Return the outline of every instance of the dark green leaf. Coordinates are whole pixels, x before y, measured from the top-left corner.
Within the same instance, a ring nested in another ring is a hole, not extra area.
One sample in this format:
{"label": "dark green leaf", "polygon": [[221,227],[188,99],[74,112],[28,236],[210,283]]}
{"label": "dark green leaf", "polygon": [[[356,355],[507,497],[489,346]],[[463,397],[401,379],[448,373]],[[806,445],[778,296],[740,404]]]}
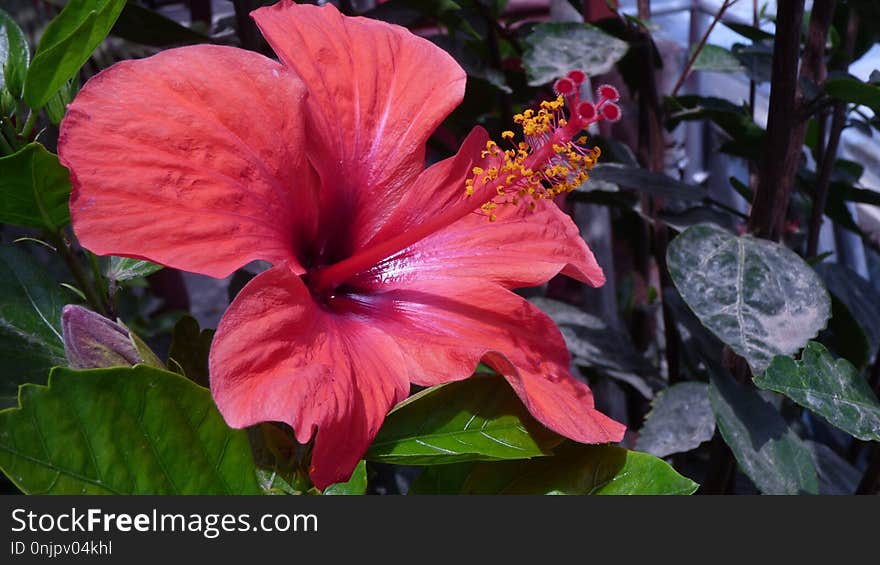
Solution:
{"label": "dark green leaf", "polygon": [[298,444],[295,440],[293,432],[289,427],[277,423],[265,422],[248,428],[247,431],[256,468],[257,481],[263,494],[289,494],[293,495],[318,493],[317,489],[313,487],[306,471],[308,462],[305,446]]}
{"label": "dark green leaf", "polygon": [[571,70],[579,69],[592,76],[608,72],[628,51],[628,44],[589,24],[573,22],[563,23],[543,23],[535,25],[532,32],[525,39],[527,49],[523,56],[523,64],[527,73],[529,85],[536,86],[549,83],[567,75]]}
{"label": "dark green leaf", "polygon": [[572,305],[546,298],[532,298],[531,302],[551,318],[559,328],[573,357],[573,363],[580,367],[630,384],[646,398],[652,398],[655,390],[663,386],[658,377],[656,371],[635,348],[627,334],[610,327],[599,318],[591,315]]}
{"label": "dark green leaf", "polygon": [[349,480],[344,483],[337,483],[330,485],[323,490],[323,495],[362,495],[366,494],[367,484],[367,479],[366,462],[362,460],[358,464]]}
{"label": "dark green leaf", "polygon": [[844,76],[840,77],[829,78],[825,83],[825,89],[828,94],[835,98],[851,103],[870,107],[875,113],[880,112],[880,86],[863,82],[854,77]]}
{"label": "dark green leaf", "polygon": [[15,405],[15,397],[18,385],[27,382],[44,383],[50,367],[66,363],[61,326],[61,314],[67,298],[66,294],[30,255],[14,247],[2,246],[0,250],[0,357],[3,361],[0,365],[0,405],[8,406]]}
{"label": "dark green leaf", "polygon": [[728,73],[740,73],[744,70],[738,58],[733,55],[730,51],[720,46],[709,44],[705,44],[700,51],[693,64],[692,70],[697,71],[706,71]]}
{"label": "dark green leaf", "polygon": [[689,228],[670,243],[667,254],[667,263],[672,279],[684,300],[704,325],[736,352],[747,359],[755,375],[764,370],[775,355],[791,355],[799,350],[824,327],[830,314],[830,299],[819,276],[796,254],[782,245],[748,236],[738,237],[716,226],[704,224]]}
{"label": "dark green leaf", "polygon": [[245,432],[228,428],[214,405],[209,391],[173,373],[140,365],[133,367],[78,371],[62,368],[53,369],[48,386],[25,385],[19,390],[21,407],[0,411],[0,468],[22,491],[32,494],[259,494],[253,461]]}
{"label": "dark green leaf", "polygon": [[863,376],[845,359],[835,360],[823,345],[817,342],[808,342],[799,361],[783,356],[776,357],[764,373],[754,378],[754,382],[760,387],[781,393],[826,419],[833,425],[860,439],[867,441],[880,441],[880,403]]}
{"label": "dark green leaf", "polygon": [[394,409],[388,416],[365,457],[369,460],[412,465],[433,465],[478,460],[522,459],[548,455],[561,438],[535,421],[503,378],[495,376],[475,376],[465,380],[433,387],[415,395]]}
{"label": "dark green leaf", "polygon": [[161,270],[163,266],[149,261],[122,257],[111,256],[105,275],[110,279],[119,282],[141,277],[145,277]]}
{"label": "dark green leaf", "polygon": [[587,185],[594,181],[600,181],[609,182],[627,188],[640,191],[654,196],[684,200],[701,200],[706,197],[706,190],[700,186],[690,185],[672,178],[662,173],[649,171],[643,168],[618,164],[607,163],[594,166],[590,173],[590,178]]}
{"label": "dark green leaf", "polygon": [[742,470],[764,494],[787,494],[818,493],[818,477],[811,452],[773,406],[761,397],[753,387],[741,387],[726,372],[713,372],[709,390],[709,396],[720,433],[733,452]]}
{"label": "dark green leaf", "polygon": [[185,316],[175,325],[172,335],[172,340],[169,352],[168,364],[169,368],[203,386],[208,386],[209,378],[208,356],[214,331],[210,329],[200,330],[198,321],[190,316]]}
{"label": "dark green leaf", "polygon": [[20,98],[30,58],[30,53],[26,37],[20,28],[7,12],[0,9],[0,93],[5,89],[16,99]]}
{"label": "dark green leaf", "polygon": [[130,0],[125,6],[112,29],[112,34],[130,41],[155,47],[164,47],[213,42],[210,37],[180,24],[175,21],[142,6]]}
{"label": "dark green leaf", "polygon": [[734,44],[732,48],[732,53],[740,63],[747,75],[757,83],[766,82],[770,81],[772,73],[772,65],[773,49],[771,44],[758,43],[750,45]]}
{"label": "dark green leaf", "polygon": [[819,493],[831,495],[847,495],[854,494],[861,478],[862,473],[828,447],[822,444],[808,440],[804,442],[812,452],[819,478]]}
{"label": "dark green leaf", "polygon": [[[662,460],[650,455],[607,445],[591,446],[568,443],[557,450],[558,454],[552,457],[522,461],[488,462],[473,463],[462,481],[463,468],[459,466],[442,467],[432,475],[430,482],[448,492],[460,484],[459,492],[465,494],[495,494],[646,495],[691,495],[699,485],[680,475]],[[437,478],[448,468],[453,477],[448,479]],[[422,493],[426,485],[424,481],[419,488]]]}
{"label": "dark green leaf", "polygon": [[827,328],[820,333],[817,339],[828,346],[838,356],[844,357],[852,362],[858,367],[866,367],[870,360],[871,348],[868,339],[864,331],[847,306],[833,294],[831,295],[832,313]]}
{"label": "dark green leaf", "polygon": [[412,495],[445,494],[460,494],[475,463],[471,462],[425,467],[412,483],[407,493]]}
{"label": "dark green leaf", "polygon": [[715,430],[715,420],[708,397],[707,384],[699,382],[684,382],[672,386],[659,394],[652,403],[652,410],[647,416],[636,443],[635,449],[660,457],[689,451],[712,438]]}
{"label": "dark green leaf", "polygon": [[60,14],[53,19],[44,31],[28,71],[25,83],[24,96],[27,103],[31,108],[41,108],[64,83],[75,75],[110,31],[126,3],[125,0],[70,0]]}
{"label": "dark green leaf", "polygon": [[858,274],[845,266],[837,263],[820,263],[815,268],[825,283],[829,291],[843,303],[864,331],[870,347],[870,357],[877,353],[880,343],[880,295],[873,285]]}
{"label": "dark green leaf", "polygon": [[753,158],[760,157],[765,135],[764,130],[755,123],[747,109],[720,98],[689,95],[672,98],[667,98],[668,127],[673,128],[683,121],[708,119],[723,129],[725,133],[731,137],[733,141],[724,148],[744,157]]}
{"label": "dark green leaf", "polygon": [[56,155],[47,151],[41,144],[35,142],[27,145],[14,154],[0,158],[0,222],[23,226],[47,229],[54,232],[69,223],[68,199],[70,192],[69,172],[59,162]]}
{"label": "dark green leaf", "polygon": [[727,27],[742,36],[753,41],[773,40],[774,38],[773,34],[767,32],[759,28],[748,25],[730,22],[721,22]]}

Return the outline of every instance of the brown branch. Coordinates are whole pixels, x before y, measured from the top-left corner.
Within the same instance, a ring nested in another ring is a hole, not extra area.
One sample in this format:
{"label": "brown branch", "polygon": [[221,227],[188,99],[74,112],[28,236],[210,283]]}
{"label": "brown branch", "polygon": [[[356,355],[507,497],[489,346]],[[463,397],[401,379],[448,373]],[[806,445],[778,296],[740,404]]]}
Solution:
{"label": "brown branch", "polygon": [[718,22],[730,6],[734,4],[737,0],[726,0],[721,6],[688,60],[680,76],[672,90],[670,96],[675,97],[679,90],[689,75],[694,64],[697,58],[707,42],[709,36]]}
{"label": "brown branch", "polygon": [[[846,103],[838,101],[833,105],[833,115],[827,145],[823,147],[821,161],[817,161],[818,173],[809,228],[806,256],[811,257],[816,255],[818,248],[818,241],[823,221],[823,217],[830,189],[830,184],[841,136],[846,123]],[[847,34],[844,47],[847,56],[841,66],[843,70],[847,68],[853,57],[858,22],[855,12],[851,11],[847,26]]]}
{"label": "brown branch", "polygon": [[764,238],[776,241],[780,237],[803,144],[806,124],[799,115],[797,103],[798,65],[800,45],[800,33],[805,0],[779,0],[777,14],[777,29],[775,35],[768,122],[763,157],[759,170],[759,178],[749,222],[749,230]]}

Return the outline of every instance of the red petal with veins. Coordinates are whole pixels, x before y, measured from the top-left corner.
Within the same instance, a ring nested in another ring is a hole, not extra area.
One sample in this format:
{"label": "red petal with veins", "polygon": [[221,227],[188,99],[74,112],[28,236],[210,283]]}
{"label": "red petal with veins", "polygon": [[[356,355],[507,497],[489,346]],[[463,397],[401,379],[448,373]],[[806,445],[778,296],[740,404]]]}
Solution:
{"label": "red petal with veins", "polygon": [[349,230],[353,249],[374,235],[405,190],[419,188],[410,185],[424,168],[425,141],[442,120],[460,103],[464,93],[466,74],[445,51],[401,27],[368,19],[343,17],[332,4],[319,7],[300,5],[285,0],[270,7],[258,9],[252,15],[263,34],[284,64],[296,71],[310,91],[306,104],[310,129],[310,157],[322,177],[322,229],[333,230],[338,240],[340,230]]}
{"label": "red petal with veins", "polygon": [[354,316],[334,314],[316,304],[300,278],[292,273],[286,265],[279,265],[255,277],[237,296],[224,315],[213,341],[210,356],[211,389],[216,404],[229,425],[238,428],[264,421],[284,421],[294,428],[298,442],[306,443],[317,429],[310,476],[318,488],[347,479],[376,434],[388,410],[409,393],[405,363],[398,344],[369,322]]}
{"label": "red petal with veins", "polygon": [[61,162],[70,169],[73,189],[70,205],[75,233],[85,247],[100,255],[112,254],[146,259],[184,270],[222,277],[253,260],[297,262],[293,251],[311,238],[317,219],[316,182],[302,151],[306,139],[301,111],[305,90],[300,80],[281,65],[253,52],[221,46],[197,46],[167,50],[146,59],[120,62],[91,79],[72,102],[62,124],[58,147]]}
{"label": "red petal with veins", "polygon": [[394,339],[409,361],[409,378],[417,384],[430,385],[468,378],[481,358],[504,375],[533,416],[549,428],[569,438],[586,443],[616,442],[622,439],[625,427],[594,409],[593,397],[587,385],[575,379],[569,372],[569,355],[561,333],[549,318],[529,302],[497,284],[477,279],[469,280],[450,276],[446,279],[410,281],[398,285],[385,283],[381,287],[391,290],[370,292],[359,298],[357,312]]}
{"label": "red petal with veins", "polygon": [[[560,272],[597,287],[605,283],[604,273],[570,217],[559,209],[551,200],[537,200],[534,210],[529,210],[527,201],[516,205],[499,206],[496,210],[497,220],[491,223],[484,214],[475,212],[425,238],[352,279],[352,285],[371,285],[374,280],[406,280],[412,278],[422,280],[451,277],[482,278],[496,282],[508,288],[528,287],[542,284]],[[414,189],[406,193],[391,218],[375,238],[377,242],[418,225],[465,199],[464,182],[477,162],[488,138],[485,130],[476,127],[466,139],[457,155],[426,169],[414,184]]]}

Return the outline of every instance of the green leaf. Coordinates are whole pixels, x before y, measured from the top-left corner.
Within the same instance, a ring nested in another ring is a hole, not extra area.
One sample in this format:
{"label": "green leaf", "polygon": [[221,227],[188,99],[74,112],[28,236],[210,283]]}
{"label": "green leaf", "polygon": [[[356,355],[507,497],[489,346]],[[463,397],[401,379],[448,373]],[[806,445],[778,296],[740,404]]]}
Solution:
{"label": "green leaf", "polygon": [[0,405],[15,405],[15,397],[18,385],[27,382],[44,383],[50,367],[66,363],[61,326],[61,313],[67,298],[65,292],[44,270],[31,255],[14,247],[0,245],[0,357],[3,361],[0,365]]}
{"label": "green leaf", "polygon": [[673,281],[682,297],[704,326],[748,361],[755,375],[763,371],[775,355],[791,355],[798,351],[824,327],[830,314],[830,299],[819,276],[796,254],[782,245],[749,236],[738,237],[716,226],[701,224],[687,229],[669,244],[667,255],[667,265]]}
{"label": "green leaf", "polygon": [[811,451],[789,426],[774,407],[760,396],[753,387],[739,386],[725,371],[713,371],[709,389],[709,396],[720,433],[733,452],[742,470],[764,494],[787,494],[818,493],[818,478]]}
{"label": "green leaf", "polygon": [[465,380],[433,387],[413,396],[396,407],[387,417],[376,438],[365,456],[367,460],[413,465],[429,465],[481,460],[523,459],[548,455],[561,438],[535,421],[503,378],[496,376],[473,376]]}
{"label": "green leaf", "polygon": [[595,181],[609,182],[627,188],[643,192],[657,197],[672,198],[689,201],[705,199],[707,192],[703,187],[688,184],[670,177],[662,173],[650,171],[639,167],[610,163],[595,166],[590,172],[590,178],[587,182],[587,185]]}
{"label": "green leaf", "polygon": [[126,3],[126,0],[70,0],[60,14],[54,18],[44,32],[27,73],[24,92],[25,100],[30,107],[35,109],[40,108],[70,79],[75,75],[110,31]]}
{"label": "green leaf", "polygon": [[295,495],[319,493],[312,485],[307,472],[308,463],[306,448],[295,441],[293,431],[285,425],[271,422],[265,422],[246,428],[256,468],[257,481],[262,492],[273,495],[280,494]]}
{"label": "green leaf", "polygon": [[[650,455],[608,445],[583,445],[568,443],[558,449],[556,456],[532,460],[473,463],[469,469],[456,465],[442,467],[431,473],[417,485],[414,493],[425,493],[429,487],[437,487],[441,492],[449,493],[456,488],[461,494],[529,494],[534,495],[557,494],[580,495],[686,495],[694,493],[699,485],[679,474],[662,460]],[[445,479],[439,477],[448,470],[452,477]]]}
{"label": "green leaf", "polygon": [[712,97],[704,97],[691,95],[666,99],[668,120],[666,125],[670,130],[683,121],[708,119],[723,129],[725,133],[731,137],[733,141],[722,146],[721,150],[741,156],[754,159],[760,158],[765,135],[765,131],[755,123],[747,109],[743,106],[738,106],[724,99]]}
{"label": "green leaf", "polygon": [[815,268],[831,293],[843,303],[864,331],[870,347],[870,358],[880,349],[880,295],[873,285],[858,274],[845,266],[837,263],[820,263]]}
{"label": "green leaf", "polygon": [[755,377],[754,382],[760,387],[781,393],[829,421],[833,425],[860,439],[867,441],[880,441],[880,403],[863,376],[845,359],[835,360],[825,347],[817,342],[809,342],[804,350],[800,360],[796,361],[788,357],[777,356],[763,374]]}
{"label": "green leaf", "polygon": [[208,357],[214,333],[211,329],[200,330],[198,321],[190,316],[183,316],[174,327],[168,357],[169,368],[197,383],[207,387],[209,382],[209,376]]}
{"label": "green leaf", "polygon": [[56,232],[70,222],[68,200],[71,189],[68,170],[60,164],[56,155],[47,151],[41,144],[35,142],[27,145],[12,155],[0,158],[0,218],[0,222],[22,226],[47,229]]}
{"label": "green leaf", "polygon": [[614,66],[627,52],[630,47],[627,43],[608,34],[596,27],[585,23],[564,22],[562,23],[543,23],[535,25],[533,31],[524,39],[527,47],[522,59],[528,78],[528,84],[532,86],[547,84],[567,75],[571,70],[580,69],[590,76],[609,72]]}
{"label": "green leaf", "polygon": [[848,76],[841,76],[827,79],[824,86],[826,92],[831,96],[840,100],[850,103],[867,106],[876,113],[880,112],[880,87],[869,83],[865,83],[854,77]]}
{"label": "green leaf", "polygon": [[6,11],[0,10],[0,93],[5,89],[16,99],[20,99],[30,58],[30,53],[26,37],[21,29]]}
{"label": "green leaf", "polygon": [[164,268],[163,266],[149,261],[122,257],[112,256],[110,260],[105,274],[108,278],[118,282],[129,280],[136,278],[148,276]]}
{"label": "green leaf", "polygon": [[323,495],[362,495],[366,494],[367,486],[367,479],[366,462],[362,460],[358,464],[349,480],[344,483],[337,483],[330,485],[323,490]]}
{"label": "green leaf", "polygon": [[756,42],[768,40],[772,41],[774,39],[774,35],[759,28],[744,24],[729,22],[720,22],[733,31],[746,38]]}
{"label": "green leaf", "polygon": [[626,333],[610,327],[601,319],[591,315],[574,306],[555,300],[544,298],[531,298],[531,302],[551,318],[559,327],[576,366],[625,382],[633,387],[646,398],[652,398],[655,390],[664,386],[653,366],[637,350]]}
{"label": "green leaf", "polygon": [[129,1],[125,6],[112,29],[111,33],[116,36],[134,42],[155,47],[165,48],[173,46],[203,43],[212,43],[211,37],[184,26],[173,20],[140,5],[135,2]]}
{"label": "green leaf", "polygon": [[209,391],[173,373],[139,365],[134,367],[77,371],[58,367],[51,372],[48,386],[25,385],[20,390],[20,408],[0,411],[0,468],[23,492],[31,494],[259,494],[253,461],[245,432],[228,428],[214,405]]}
{"label": "green leaf", "polygon": [[855,468],[825,445],[808,440],[804,442],[812,452],[819,478],[819,493],[831,495],[847,495],[854,494],[862,476],[862,472]]}
{"label": "green leaf", "polygon": [[727,49],[713,44],[705,44],[700,51],[693,64],[692,70],[697,71],[706,71],[726,73],[739,73],[745,71],[739,59]]}
{"label": "green leaf", "polygon": [[758,83],[769,82],[772,76],[772,65],[773,49],[772,44],[758,43],[753,45],[734,44],[731,51],[736,58],[740,63],[743,70],[751,79]]}
{"label": "green leaf", "polygon": [[696,448],[704,442],[711,439],[715,430],[715,420],[709,400],[707,384],[699,382],[684,382],[672,386],[661,393],[653,400],[651,412],[646,416],[645,423],[639,433],[635,448],[658,457],[666,457],[672,454],[686,452]]}

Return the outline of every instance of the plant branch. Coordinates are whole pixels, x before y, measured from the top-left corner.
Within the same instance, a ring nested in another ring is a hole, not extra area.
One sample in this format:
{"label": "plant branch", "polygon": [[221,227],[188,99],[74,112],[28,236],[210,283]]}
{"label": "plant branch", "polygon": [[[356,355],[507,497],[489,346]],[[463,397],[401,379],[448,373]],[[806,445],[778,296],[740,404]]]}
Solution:
{"label": "plant branch", "polygon": [[797,101],[798,76],[797,72],[800,47],[800,34],[805,0],[778,0],[777,29],[774,41],[773,66],[767,130],[754,200],[748,228],[761,237],[776,241],[780,237],[793,185],[795,171],[798,164],[805,135],[805,123],[799,116]]}
{"label": "plant branch", "polygon": [[61,233],[52,233],[49,237],[71,273],[85,295],[90,305],[99,313],[105,316],[108,314],[105,302],[88,276],[82,265],[76,257],[71,245]]}
{"label": "plant branch", "polygon": [[725,0],[716,14],[689,58],[680,76],[672,90],[670,96],[675,97],[679,90],[691,72],[691,70],[697,58],[707,42],[709,36],[718,22],[729,7],[733,5],[738,0]]}

